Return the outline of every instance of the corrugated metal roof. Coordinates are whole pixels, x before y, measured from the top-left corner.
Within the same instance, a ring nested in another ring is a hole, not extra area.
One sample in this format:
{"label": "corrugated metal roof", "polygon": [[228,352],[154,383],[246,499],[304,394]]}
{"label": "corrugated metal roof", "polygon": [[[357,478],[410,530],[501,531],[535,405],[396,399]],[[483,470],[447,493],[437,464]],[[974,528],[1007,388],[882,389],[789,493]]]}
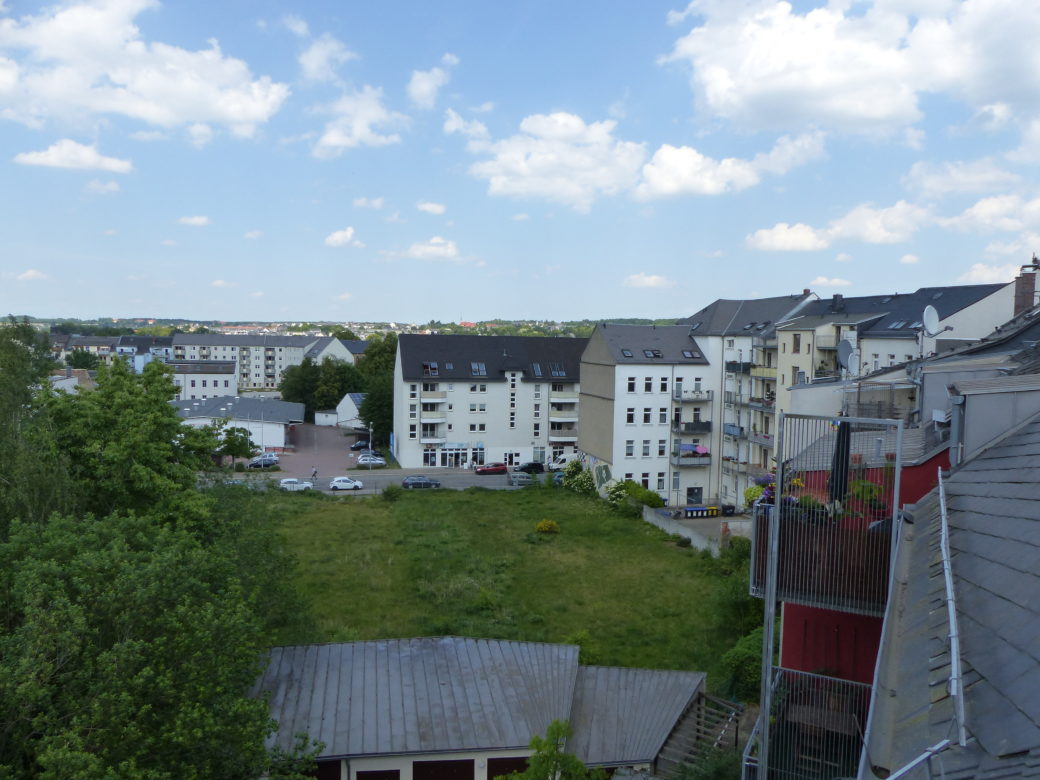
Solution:
{"label": "corrugated metal roof", "polygon": [[570,722],[574,733],[566,748],[588,765],[610,765],[653,762],[684,711],[699,691],[706,677],[703,673],[610,667],[579,667]]}
{"label": "corrugated metal roof", "polygon": [[[954,747],[944,752],[941,759],[946,778],[1036,777],[1040,772],[1040,585],[1040,491],[1040,415],[951,475],[946,481],[952,562],[961,644],[969,740],[966,748]],[[945,688],[950,669],[941,560],[937,550],[939,509],[934,491],[913,511],[913,525],[904,525],[894,567],[895,582],[879,662],[869,754],[874,765],[895,770],[952,732],[953,706]]]}
{"label": "corrugated metal roof", "polygon": [[1040,389],[1040,374],[1024,374],[993,377],[983,379],[958,381],[953,385],[958,392],[963,395],[998,393],[1005,392],[1017,392],[1034,389]]}
{"label": "corrugated metal roof", "polygon": [[206,399],[191,399],[170,401],[182,418],[228,418],[232,420],[244,420],[287,424],[303,422],[305,410],[304,403],[290,402],[268,398],[263,399],[231,396],[219,396]]}
{"label": "corrugated metal roof", "polygon": [[492,748],[526,748],[534,734],[543,734],[553,719],[566,719],[570,711],[578,665],[577,646],[451,637],[439,637],[274,648],[257,690],[270,692],[271,715],[280,725],[274,740],[281,747],[289,749],[300,730],[325,743],[324,757],[425,753]]}

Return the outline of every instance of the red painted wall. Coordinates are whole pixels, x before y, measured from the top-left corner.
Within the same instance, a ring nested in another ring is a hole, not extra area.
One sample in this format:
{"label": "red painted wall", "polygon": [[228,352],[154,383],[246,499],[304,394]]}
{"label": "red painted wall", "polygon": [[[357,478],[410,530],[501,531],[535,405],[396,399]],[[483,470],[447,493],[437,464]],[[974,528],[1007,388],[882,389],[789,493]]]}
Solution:
{"label": "red painted wall", "polygon": [[900,497],[900,504],[916,503],[931,490],[937,486],[937,469],[941,467],[945,470],[950,468],[949,455],[949,450],[945,449],[920,465],[903,468],[901,474]]}
{"label": "red painted wall", "polygon": [[872,682],[882,626],[881,618],[785,603],[783,607],[783,623],[780,665],[785,668],[826,675],[868,684]]}

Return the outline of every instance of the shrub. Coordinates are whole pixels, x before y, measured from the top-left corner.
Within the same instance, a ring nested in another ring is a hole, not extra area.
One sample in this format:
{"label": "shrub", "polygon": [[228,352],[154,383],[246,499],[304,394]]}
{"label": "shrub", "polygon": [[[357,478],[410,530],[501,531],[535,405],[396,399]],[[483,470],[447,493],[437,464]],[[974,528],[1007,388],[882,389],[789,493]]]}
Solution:
{"label": "shrub", "polygon": [[403,494],[404,490],[401,486],[394,483],[390,483],[385,486],[382,491],[381,496],[384,501],[392,503],[400,499]]}
{"label": "shrub", "polygon": [[698,755],[693,763],[683,763],[677,768],[674,776],[676,780],[738,780],[741,776],[742,755],[733,749],[711,748]]}
{"label": "shrub", "polygon": [[555,520],[549,519],[543,519],[536,524],[535,531],[540,534],[557,534],[561,531],[559,525]]}
{"label": "shrub", "polygon": [[610,484],[606,491],[606,501],[613,507],[618,508],[627,501],[629,494],[627,485],[635,483],[617,481]]}
{"label": "shrub", "polygon": [[594,665],[600,662],[600,654],[593,649],[591,636],[587,629],[581,629],[563,638],[563,644],[579,645],[579,663],[585,665]]}
{"label": "shrub", "polygon": [[691,539],[689,537],[681,536],[676,540],[676,545],[681,548],[691,547],[692,543]]}
{"label": "shrub", "polygon": [[581,473],[584,469],[583,464],[577,460],[572,460],[567,463],[564,469],[564,473],[565,477],[574,477]]}
{"label": "shrub", "polygon": [[749,487],[744,490],[744,503],[748,505],[752,504],[761,497],[764,491],[764,486],[755,484]]}
{"label": "shrub", "polygon": [[234,465],[234,472],[240,473],[245,471],[245,464],[241,462],[236,462]]}
{"label": "shrub", "polygon": [[591,471],[585,470],[580,470],[577,474],[572,477],[564,477],[564,486],[582,495],[591,496],[595,496],[597,493],[594,479]]}
{"label": "shrub", "polygon": [[626,481],[624,484],[630,497],[640,504],[654,508],[664,507],[664,501],[657,493],[642,486],[632,481]]}
{"label": "shrub", "polygon": [[759,626],[743,637],[729,650],[723,655],[721,661],[722,667],[727,676],[726,687],[728,694],[745,702],[754,702],[758,700],[760,692],[762,654],[763,628]]}

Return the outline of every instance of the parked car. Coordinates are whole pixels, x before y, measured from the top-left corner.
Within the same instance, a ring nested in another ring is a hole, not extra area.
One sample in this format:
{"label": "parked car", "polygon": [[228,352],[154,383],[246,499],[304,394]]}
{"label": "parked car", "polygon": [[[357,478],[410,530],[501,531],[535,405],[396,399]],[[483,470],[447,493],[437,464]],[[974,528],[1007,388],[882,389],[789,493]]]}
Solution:
{"label": "parked car", "polygon": [[366,440],[359,440],[353,443],[350,447],[351,450],[355,451],[367,449],[369,446],[369,442],[366,438]]}
{"label": "parked car", "polygon": [[401,483],[403,488],[408,489],[437,488],[441,487],[441,482],[423,475],[411,475],[404,478]]}
{"label": "parked car", "polygon": [[313,488],[313,483],[295,478],[285,478],[280,480],[279,485],[279,489],[286,491],[305,491]]}
{"label": "parked car", "polygon": [[564,453],[551,460],[547,465],[547,470],[552,471],[562,471],[571,460],[580,460],[579,454],[575,452],[573,453]]}
{"label": "parked car", "polygon": [[557,471],[552,474],[552,484],[558,486],[562,486],[564,481],[565,473],[561,471]]}
{"label": "parked car", "polygon": [[340,490],[361,490],[364,484],[359,480],[354,479],[348,476],[340,476],[332,479],[329,484],[329,489],[333,491]]}
{"label": "parked car", "polygon": [[479,475],[490,474],[506,474],[508,470],[506,463],[496,462],[493,463],[489,463],[475,467],[474,472]]}
{"label": "parked car", "polygon": [[513,468],[513,472],[524,472],[528,474],[539,474],[545,471],[544,465],[539,462],[527,462]]}
{"label": "parked car", "polygon": [[364,455],[368,455],[383,458],[386,456],[379,450],[370,449],[366,448],[359,451],[359,457]]}
{"label": "parked car", "polygon": [[532,485],[535,481],[535,477],[528,473],[515,471],[508,474],[507,477],[508,484],[512,486],[521,486]]}
{"label": "parked car", "polygon": [[367,466],[371,468],[384,467],[387,465],[384,458],[372,455],[364,454],[358,457],[357,464],[360,466]]}
{"label": "parked car", "polygon": [[268,468],[279,464],[279,459],[276,453],[263,453],[251,459],[247,465],[247,468],[253,469],[260,468]]}

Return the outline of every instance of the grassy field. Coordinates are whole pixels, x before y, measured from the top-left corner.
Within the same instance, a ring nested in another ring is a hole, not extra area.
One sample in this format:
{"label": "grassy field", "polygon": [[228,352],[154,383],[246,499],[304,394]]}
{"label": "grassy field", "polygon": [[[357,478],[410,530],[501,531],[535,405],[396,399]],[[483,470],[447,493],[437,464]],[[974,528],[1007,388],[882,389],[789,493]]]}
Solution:
{"label": "grassy field", "polygon": [[[283,525],[288,546],[298,559],[297,586],[313,611],[312,629],[292,641],[315,642],[434,635],[459,635],[581,644],[585,663],[702,670],[717,678],[719,656],[756,623],[756,602],[746,599],[746,573],[690,549],[680,548],[665,534],[639,520],[622,517],[604,503],[557,488],[536,487],[518,491],[471,490],[406,492],[393,504],[376,497],[321,500],[300,496],[285,496],[292,508]],[[561,533],[549,537],[534,533],[535,524],[546,518],[558,521]]]}

